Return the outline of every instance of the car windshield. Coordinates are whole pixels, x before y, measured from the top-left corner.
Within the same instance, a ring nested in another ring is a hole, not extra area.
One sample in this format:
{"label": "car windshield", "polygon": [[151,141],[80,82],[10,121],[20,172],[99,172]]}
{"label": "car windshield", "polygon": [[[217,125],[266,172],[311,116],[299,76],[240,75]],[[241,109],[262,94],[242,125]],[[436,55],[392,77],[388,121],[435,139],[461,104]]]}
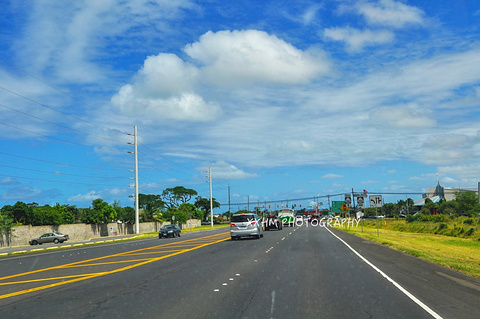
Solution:
{"label": "car windshield", "polygon": [[167,230],[174,229],[175,227],[175,225],[166,225],[164,226],[160,229]]}

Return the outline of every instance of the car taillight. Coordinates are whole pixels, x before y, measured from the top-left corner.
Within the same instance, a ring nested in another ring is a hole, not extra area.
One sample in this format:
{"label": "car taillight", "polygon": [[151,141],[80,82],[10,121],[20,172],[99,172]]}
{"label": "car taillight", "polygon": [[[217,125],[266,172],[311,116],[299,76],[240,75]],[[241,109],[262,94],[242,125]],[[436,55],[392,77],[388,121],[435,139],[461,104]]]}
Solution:
{"label": "car taillight", "polygon": [[237,227],[236,224],[232,223],[230,223],[230,227]]}
{"label": "car taillight", "polygon": [[257,225],[255,224],[258,222],[254,221],[249,224],[253,225]]}

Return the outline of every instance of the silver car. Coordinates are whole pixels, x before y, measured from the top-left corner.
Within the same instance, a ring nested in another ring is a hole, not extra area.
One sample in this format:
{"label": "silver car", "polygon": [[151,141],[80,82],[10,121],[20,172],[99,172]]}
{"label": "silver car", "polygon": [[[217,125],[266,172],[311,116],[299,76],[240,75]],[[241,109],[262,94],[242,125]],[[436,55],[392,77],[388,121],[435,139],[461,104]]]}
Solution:
{"label": "silver car", "polygon": [[244,214],[236,214],[231,216],[230,231],[231,239],[235,240],[241,237],[253,237],[258,238],[263,237],[263,229],[262,222],[259,218],[257,214],[251,213],[246,213]]}
{"label": "silver car", "polygon": [[29,245],[34,245],[46,243],[56,243],[54,244],[62,243],[68,240],[69,239],[69,235],[60,233],[58,232],[54,232],[50,233],[46,233],[37,238],[35,238],[29,241]]}

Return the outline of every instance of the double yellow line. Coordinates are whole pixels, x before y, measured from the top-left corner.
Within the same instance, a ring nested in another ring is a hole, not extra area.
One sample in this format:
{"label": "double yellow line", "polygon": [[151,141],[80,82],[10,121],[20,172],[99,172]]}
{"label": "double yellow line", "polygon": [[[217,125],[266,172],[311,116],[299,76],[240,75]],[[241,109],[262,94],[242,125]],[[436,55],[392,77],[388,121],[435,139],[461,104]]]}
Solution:
{"label": "double yellow line", "polygon": [[[0,299],[8,298],[46,289],[90,279],[124,271],[191,251],[207,246],[219,243],[229,239],[228,233],[222,233],[203,237],[170,243],[152,247],[134,250],[100,257],[72,263],[21,273],[3,277],[0,277],[0,286],[4,286],[34,284],[46,281],[57,281],[50,284],[28,288],[0,295]],[[127,266],[108,270],[91,273],[50,277],[46,276],[39,278],[12,281],[12,279],[33,275],[45,274],[51,271],[57,272],[61,269],[86,267],[115,266],[126,263],[130,263]],[[153,257],[129,259],[122,259],[125,257],[141,256],[152,255]],[[114,259],[112,262],[107,259]]]}

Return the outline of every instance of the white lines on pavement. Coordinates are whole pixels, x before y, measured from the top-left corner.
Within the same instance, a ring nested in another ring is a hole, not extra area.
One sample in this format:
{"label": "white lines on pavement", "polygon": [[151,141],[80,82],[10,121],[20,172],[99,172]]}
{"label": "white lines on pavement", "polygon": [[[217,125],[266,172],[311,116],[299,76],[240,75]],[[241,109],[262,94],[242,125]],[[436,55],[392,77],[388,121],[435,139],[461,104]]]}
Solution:
{"label": "white lines on pavement", "polygon": [[[236,280],[235,279],[234,277],[236,277],[240,277],[240,273],[236,273],[235,276],[233,277],[231,277],[227,280],[232,281]],[[216,288],[212,291],[216,292],[220,292],[220,289],[218,288]],[[223,286],[228,286],[228,283],[227,282],[223,282],[222,285]]]}
{"label": "white lines on pavement", "polygon": [[273,313],[275,304],[275,291],[272,291],[271,298],[271,307],[270,311],[271,317],[273,317]]}
{"label": "white lines on pavement", "polygon": [[329,232],[346,246],[355,254],[367,264],[380,274],[386,279],[390,282],[403,293],[418,305],[433,317],[437,319],[444,319],[434,311],[421,301],[395,281],[387,275],[381,270],[369,261],[355,250],[347,243],[342,239],[336,235],[330,230],[326,226],[325,229]]}
{"label": "white lines on pavement", "polygon": [[268,253],[275,247],[271,247],[265,252]]}

